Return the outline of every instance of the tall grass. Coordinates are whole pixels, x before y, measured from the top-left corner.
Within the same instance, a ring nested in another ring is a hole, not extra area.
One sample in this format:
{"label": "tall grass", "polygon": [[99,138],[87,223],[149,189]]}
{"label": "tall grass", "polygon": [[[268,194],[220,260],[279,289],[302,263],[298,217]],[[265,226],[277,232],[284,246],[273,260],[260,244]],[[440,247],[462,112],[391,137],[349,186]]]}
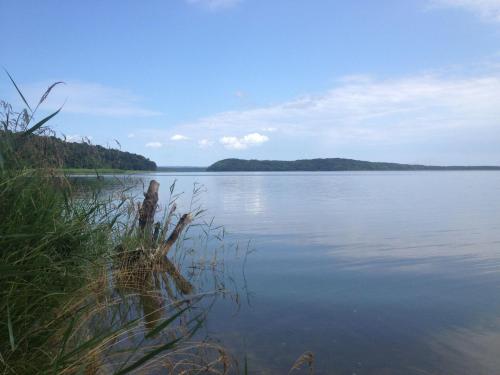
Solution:
{"label": "tall grass", "polygon": [[0,312],[3,319],[0,321],[1,359],[7,370],[11,369],[18,373],[34,373],[50,363],[54,354],[50,349],[58,338],[57,333],[61,321],[66,319],[65,314],[76,293],[92,277],[89,273],[95,263],[99,261],[107,248],[109,238],[105,227],[89,225],[94,221],[98,211],[98,206],[91,204],[77,204],[71,201],[65,181],[50,179],[35,172],[29,172],[2,170],[0,177],[0,285],[1,301]]}
{"label": "tall grass", "polygon": [[[16,156],[26,137],[48,131],[47,123],[58,111],[34,123],[36,111],[55,85],[50,87],[36,106],[30,106],[16,84],[12,81],[27,108],[20,112],[14,112],[11,106],[2,101],[0,146],[0,374],[75,374],[148,372],[154,365],[169,369],[174,373],[226,373],[233,363],[222,348],[210,342],[193,342],[192,337],[204,323],[205,311],[196,304],[208,295],[207,291],[197,290],[190,277],[186,278],[178,262],[169,260],[160,250],[168,243],[175,218],[175,194],[169,207],[168,213],[158,225],[163,230],[153,239],[135,227],[137,212],[136,202],[123,194],[120,199],[104,198],[96,192],[87,191],[82,198],[69,178],[61,174],[51,158],[40,158],[38,168],[24,165]],[[197,208],[192,218],[203,212]],[[199,275],[202,267],[196,266]]]}

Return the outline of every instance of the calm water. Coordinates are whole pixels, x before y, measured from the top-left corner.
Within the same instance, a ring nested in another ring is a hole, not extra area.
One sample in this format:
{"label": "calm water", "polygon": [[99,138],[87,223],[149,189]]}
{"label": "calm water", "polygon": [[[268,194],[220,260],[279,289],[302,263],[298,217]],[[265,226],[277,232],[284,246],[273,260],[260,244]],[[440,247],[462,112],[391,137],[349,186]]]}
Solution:
{"label": "calm water", "polygon": [[202,197],[203,203],[219,224],[223,224],[236,242],[251,239],[256,252],[249,256],[246,267],[249,297],[236,314],[234,306],[223,301],[214,306],[206,329],[241,359],[246,352],[252,373],[286,374],[299,355],[308,350],[315,353],[317,374],[500,374],[500,172],[344,172],[339,173],[320,173],[154,174],[141,176],[147,184],[152,177],[160,181],[160,201],[166,202],[170,183],[177,178],[179,190],[190,191],[194,182],[204,184],[207,191]]}

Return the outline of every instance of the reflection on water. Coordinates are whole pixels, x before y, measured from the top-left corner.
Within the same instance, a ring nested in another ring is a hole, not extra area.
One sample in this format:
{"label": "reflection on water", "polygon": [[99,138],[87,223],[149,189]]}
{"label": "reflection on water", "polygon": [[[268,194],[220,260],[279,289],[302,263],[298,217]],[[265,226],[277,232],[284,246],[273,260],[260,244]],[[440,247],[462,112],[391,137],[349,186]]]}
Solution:
{"label": "reflection on water", "polygon": [[[357,173],[323,173],[155,174],[134,177],[148,181],[152,176],[166,186],[176,177],[180,189],[189,192],[194,181],[204,184],[207,190],[202,203],[216,219],[216,223],[225,225],[233,240],[251,240],[257,251],[248,258],[245,273],[252,297],[249,305],[242,308],[237,314],[223,302],[214,305],[206,329],[241,359],[245,352],[253,373],[286,374],[297,357],[307,349],[315,353],[317,374],[500,374],[500,229],[500,172],[362,172]],[[179,205],[189,206],[189,201],[180,199]],[[167,192],[160,193],[160,201],[167,199]]]}
{"label": "reflection on water", "polygon": [[137,295],[139,299],[139,304],[142,308],[143,316],[147,330],[150,331],[155,328],[158,323],[160,323],[163,317],[165,305],[178,306],[182,306],[189,301],[185,296],[194,292],[194,287],[181,273],[175,265],[168,258],[164,258],[155,262],[154,267],[142,268],[140,264],[129,266],[114,273],[114,284],[116,289],[120,295],[133,294]]}

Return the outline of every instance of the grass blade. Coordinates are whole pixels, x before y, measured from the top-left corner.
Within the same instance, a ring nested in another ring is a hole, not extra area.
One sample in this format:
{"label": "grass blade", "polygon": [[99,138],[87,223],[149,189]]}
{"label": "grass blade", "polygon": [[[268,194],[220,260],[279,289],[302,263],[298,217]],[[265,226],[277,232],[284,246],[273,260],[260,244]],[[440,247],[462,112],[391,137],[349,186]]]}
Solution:
{"label": "grass blade", "polygon": [[134,370],[148,361],[153,358],[157,355],[166,350],[173,348],[182,338],[178,338],[174,340],[157,348],[157,349],[153,350],[132,364],[124,369],[119,371],[120,372],[115,373],[115,375],[121,375],[126,374]]}
{"label": "grass blade", "polygon": [[8,327],[9,339],[11,347],[11,350],[14,351],[15,349],[15,343],[13,331],[12,320],[11,322],[10,311],[8,304],[7,306],[7,323]]}
{"label": "grass blade", "polygon": [[187,310],[191,307],[187,306],[179,311],[171,317],[160,324],[152,330],[146,335],[146,338],[150,338],[153,337],[162,330],[166,327],[181,315]]}
{"label": "grass blade", "polygon": [[32,108],[30,106],[24,96],[15,82],[12,77],[6,69],[4,69],[6,73],[16,89],[18,93],[22,99],[24,103],[28,108],[31,112],[33,112]]}
{"label": "grass blade", "polygon": [[25,136],[31,134],[40,128],[47,122],[61,111],[62,107],[57,110],[57,111],[46,117],[37,123],[29,129],[22,134]]}

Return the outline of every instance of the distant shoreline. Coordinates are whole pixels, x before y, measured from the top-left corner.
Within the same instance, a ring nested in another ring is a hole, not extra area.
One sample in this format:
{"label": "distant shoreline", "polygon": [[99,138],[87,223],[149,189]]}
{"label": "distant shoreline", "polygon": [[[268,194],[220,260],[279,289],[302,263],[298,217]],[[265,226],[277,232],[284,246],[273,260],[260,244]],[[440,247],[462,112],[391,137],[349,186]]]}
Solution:
{"label": "distant shoreline", "polygon": [[85,168],[64,168],[60,170],[66,174],[83,174],[87,175],[104,174],[136,174],[146,172],[153,172],[155,171],[135,170],[110,169],[104,168],[91,169]]}
{"label": "distant shoreline", "polygon": [[380,162],[374,162],[340,158],[329,158],[325,159],[307,159],[291,161],[265,160],[225,159],[217,162],[208,167],[205,171],[212,172],[311,172],[344,171],[471,171],[475,170],[480,171],[500,171],[500,166],[436,166],[413,164],[407,164]]}
{"label": "distant shoreline", "polygon": [[431,166],[427,168],[412,169],[410,168],[406,169],[402,168],[398,169],[346,169],[326,170],[322,169],[312,170],[293,169],[287,170],[236,170],[214,170],[204,167],[181,167],[177,168],[173,167],[165,167],[154,170],[132,170],[110,169],[89,169],[67,168],[59,170],[65,174],[74,175],[130,175],[164,173],[186,173],[207,172],[218,173],[251,172],[270,173],[274,172],[291,173],[316,172],[404,172],[433,171],[437,172],[470,171],[500,171],[500,167],[492,166],[467,166],[433,167]]}
{"label": "distant shoreline", "polygon": [[89,168],[64,168],[60,170],[63,172],[69,174],[83,174],[87,175],[100,174],[131,174],[152,173],[165,172],[170,173],[187,172],[185,173],[194,172],[205,172],[207,168],[205,167],[157,167],[157,170],[132,170],[124,169],[102,168],[91,169]]}

